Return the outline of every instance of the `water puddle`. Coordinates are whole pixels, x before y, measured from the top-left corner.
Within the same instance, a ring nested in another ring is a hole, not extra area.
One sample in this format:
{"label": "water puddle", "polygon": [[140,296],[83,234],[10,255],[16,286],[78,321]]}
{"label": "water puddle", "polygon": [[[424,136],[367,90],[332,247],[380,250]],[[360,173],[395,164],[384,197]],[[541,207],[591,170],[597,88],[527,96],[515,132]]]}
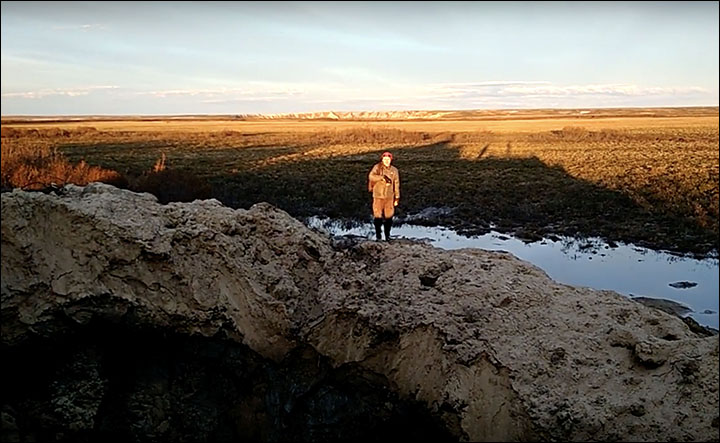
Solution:
{"label": "water puddle", "polygon": [[[569,285],[611,290],[629,296],[639,296],[672,300],[688,307],[692,310],[688,315],[702,325],[719,329],[719,297],[718,258],[699,260],[628,245],[610,246],[598,239],[583,239],[561,238],[556,241],[547,239],[532,243],[526,243],[514,237],[494,232],[480,236],[466,237],[444,228],[404,224],[393,228],[392,236],[402,238],[424,240],[436,247],[447,249],[474,248],[506,251],[541,268],[554,280]],[[370,223],[357,227],[353,227],[331,220],[312,217],[306,221],[309,226],[322,229],[333,235],[356,235],[370,239],[374,238],[374,229]]]}

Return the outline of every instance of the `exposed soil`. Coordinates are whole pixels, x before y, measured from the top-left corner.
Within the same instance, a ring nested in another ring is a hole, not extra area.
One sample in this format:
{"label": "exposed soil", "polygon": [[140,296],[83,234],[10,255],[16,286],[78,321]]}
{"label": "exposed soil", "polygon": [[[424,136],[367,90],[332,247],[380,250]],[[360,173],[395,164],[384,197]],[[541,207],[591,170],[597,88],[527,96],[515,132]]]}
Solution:
{"label": "exposed soil", "polygon": [[388,438],[475,441],[718,441],[718,336],[695,331],[680,319],[613,292],[554,283],[542,270],[507,253],[470,249],[449,251],[406,240],[389,243],[333,239],[309,228],[268,203],[234,211],[212,200],[160,205],[152,195],[129,192],[99,183],[83,187],[70,185],[49,193],[15,191],[2,194],[2,350],[3,356],[2,439],[9,441],[235,441],[242,439],[273,441],[374,440]]}

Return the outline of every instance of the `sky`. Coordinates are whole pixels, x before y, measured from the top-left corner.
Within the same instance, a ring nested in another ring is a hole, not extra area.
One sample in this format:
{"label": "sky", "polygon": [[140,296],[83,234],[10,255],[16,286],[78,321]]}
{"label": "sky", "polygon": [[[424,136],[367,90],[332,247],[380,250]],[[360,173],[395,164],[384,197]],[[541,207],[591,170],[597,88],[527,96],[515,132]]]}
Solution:
{"label": "sky", "polygon": [[61,2],[1,2],[1,115],[133,115],[256,114],[347,111],[718,106],[719,62],[718,2]]}

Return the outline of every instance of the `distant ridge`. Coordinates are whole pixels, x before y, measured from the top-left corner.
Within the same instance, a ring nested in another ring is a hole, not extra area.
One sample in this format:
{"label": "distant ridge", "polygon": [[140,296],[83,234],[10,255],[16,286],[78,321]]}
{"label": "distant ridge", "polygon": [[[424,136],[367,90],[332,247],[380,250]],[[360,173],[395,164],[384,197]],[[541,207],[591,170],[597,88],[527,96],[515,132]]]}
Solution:
{"label": "distant ridge", "polygon": [[395,111],[360,111],[342,112],[334,111],[299,113],[255,114],[239,115],[236,117],[247,120],[320,120],[355,121],[359,120],[376,121],[421,120],[477,120],[500,119],[578,117],[652,117],[687,116],[707,116],[718,115],[718,107],[690,107],[686,108],[617,108],[595,109],[527,109],[497,110],[417,110]]}
{"label": "distant ridge", "polygon": [[411,110],[389,111],[330,111],[299,113],[231,114],[204,115],[200,114],[170,115],[115,115],[35,116],[23,115],[2,117],[2,123],[54,122],[69,121],[77,122],[84,121],[152,121],[175,120],[193,121],[224,120],[255,121],[278,120],[292,121],[303,120],[336,121],[432,121],[455,120],[504,120],[527,119],[640,117],[683,117],[718,116],[720,109],[716,106],[701,107],[620,108],[535,109],[463,110]]}
{"label": "distant ridge", "polygon": [[455,114],[462,114],[478,112],[486,112],[484,111],[352,111],[348,112],[328,111],[323,112],[297,113],[288,113],[244,115],[240,118],[257,119],[290,119],[313,120],[402,120],[431,119],[433,120],[446,118]]}

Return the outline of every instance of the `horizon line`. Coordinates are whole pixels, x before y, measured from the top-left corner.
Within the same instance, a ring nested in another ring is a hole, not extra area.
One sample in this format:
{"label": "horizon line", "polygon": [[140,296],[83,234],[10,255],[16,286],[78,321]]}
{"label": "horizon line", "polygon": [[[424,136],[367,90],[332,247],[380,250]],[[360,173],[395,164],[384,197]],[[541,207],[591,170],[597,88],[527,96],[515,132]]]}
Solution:
{"label": "horizon line", "polygon": [[621,106],[599,107],[551,107],[529,108],[482,108],[460,109],[422,109],[404,110],[400,109],[390,110],[342,110],[332,109],[317,111],[248,113],[184,113],[170,114],[166,113],[156,114],[130,114],[126,113],[118,114],[20,114],[0,114],[1,119],[9,118],[76,117],[194,117],[201,116],[205,117],[240,116],[248,117],[277,116],[294,116],[310,114],[335,113],[345,114],[354,113],[407,113],[430,112],[506,112],[511,111],[516,112],[564,110],[607,110],[620,109],[627,110],[631,109],[642,110],[675,109],[687,109],[720,108],[719,104],[712,105],[672,106]]}

